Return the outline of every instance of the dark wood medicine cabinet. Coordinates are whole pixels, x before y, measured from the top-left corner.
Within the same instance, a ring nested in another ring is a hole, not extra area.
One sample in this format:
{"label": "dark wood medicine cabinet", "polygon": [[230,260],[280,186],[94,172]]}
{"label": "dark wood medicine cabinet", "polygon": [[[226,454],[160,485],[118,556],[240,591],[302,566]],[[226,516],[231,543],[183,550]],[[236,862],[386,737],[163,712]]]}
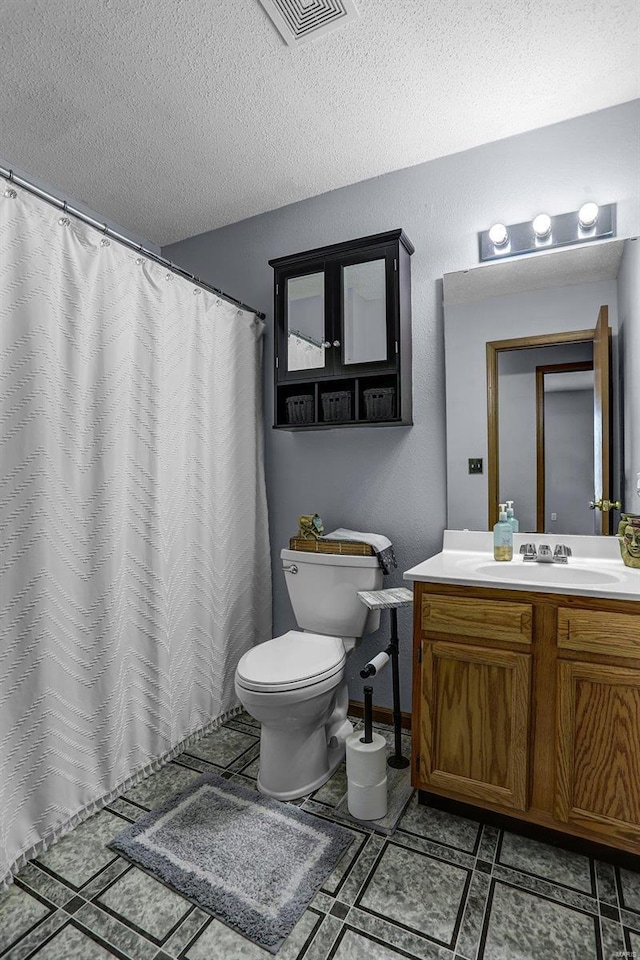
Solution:
{"label": "dark wood medicine cabinet", "polygon": [[291,430],[325,429],[334,427],[408,425],[412,424],[410,258],[415,249],[401,229],[269,260],[274,272],[275,355],[274,360],[274,428]]}

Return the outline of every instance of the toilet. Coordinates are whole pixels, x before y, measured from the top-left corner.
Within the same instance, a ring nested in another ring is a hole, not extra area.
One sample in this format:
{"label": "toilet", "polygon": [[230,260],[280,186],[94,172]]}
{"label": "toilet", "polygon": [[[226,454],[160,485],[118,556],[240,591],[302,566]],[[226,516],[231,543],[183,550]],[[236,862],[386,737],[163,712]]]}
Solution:
{"label": "toilet", "polygon": [[281,557],[287,588],[299,630],[293,630],[253,648],[240,659],[235,676],[236,693],[245,710],[261,723],[260,764],[257,788],[264,794],[285,801],[308,795],[326,782],[344,757],[346,739],[353,729],[347,717],[349,699],[345,671],[346,658],[362,637],[378,629],[381,612],[369,610],[357,596],[358,591],[381,589],[383,576],[377,558],[314,553],[282,549]]}

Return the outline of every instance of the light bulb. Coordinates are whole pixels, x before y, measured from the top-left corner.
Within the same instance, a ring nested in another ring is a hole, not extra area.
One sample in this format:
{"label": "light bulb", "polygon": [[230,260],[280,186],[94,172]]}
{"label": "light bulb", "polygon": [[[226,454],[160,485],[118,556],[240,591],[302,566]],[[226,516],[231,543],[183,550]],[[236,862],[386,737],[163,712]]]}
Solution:
{"label": "light bulb", "polygon": [[503,246],[507,243],[509,236],[506,226],[501,223],[495,223],[488,232],[489,238],[495,247],[499,247]]}
{"label": "light bulb", "polygon": [[598,218],[599,208],[596,203],[591,201],[583,204],[578,212],[578,221],[580,226],[584,229],[590,229],[594,226]]}
{"label": "light bulb", "polygon": [[546,214],[542,213],[535,217],[532,224],[534,233],[538,239],[545,239],[551,234],[551,218]]}

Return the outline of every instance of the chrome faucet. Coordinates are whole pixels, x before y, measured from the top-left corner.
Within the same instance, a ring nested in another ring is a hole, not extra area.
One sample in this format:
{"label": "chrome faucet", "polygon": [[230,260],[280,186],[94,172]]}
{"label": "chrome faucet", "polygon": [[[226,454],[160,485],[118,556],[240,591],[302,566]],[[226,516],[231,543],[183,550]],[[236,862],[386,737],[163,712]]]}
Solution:
{"label": "chrome faucet", "polygon": [[568,563],[568,559],[572,554],[571,548],[563,544],[559,544],[555,546],[553,558],[554,562],[566,564]]}
{"label": "chrome faucet", "polygon": [[523,562],[554,563],[568,563],[568,557],[572,555],[571,548],[563,544],[559,544],[555,546],[553,553],[550,546],[546,544],[540,544],[537,549],[534,543],[523,544],[520,548],[520,553],[523,554]]}

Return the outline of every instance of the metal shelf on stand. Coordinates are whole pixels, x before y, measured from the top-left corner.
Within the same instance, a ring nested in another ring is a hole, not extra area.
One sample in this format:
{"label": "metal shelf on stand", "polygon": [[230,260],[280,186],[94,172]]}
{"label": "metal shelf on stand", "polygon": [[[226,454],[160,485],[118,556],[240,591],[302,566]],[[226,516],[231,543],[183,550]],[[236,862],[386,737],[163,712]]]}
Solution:
{"label": "metal shelf on stand", "polygon": [[[410,760],[403,756],[401,743],[402,725],[400,702],[399,671],[399,641],[397,621],[397,608],[410,606],[413,602],[413,592],[407,588],[402,587],[375,591],[359,591],[358,595],[361,601],[371,610],[390,609],[391,633],[389,644],[384,653],[391,659],[393,696],[394,753],[387,761],[389,766],[399,769],[409,767]],[[376,675],[377,671],[376,665],[370,662],[361,670],[360,674],[363,679]]]}

